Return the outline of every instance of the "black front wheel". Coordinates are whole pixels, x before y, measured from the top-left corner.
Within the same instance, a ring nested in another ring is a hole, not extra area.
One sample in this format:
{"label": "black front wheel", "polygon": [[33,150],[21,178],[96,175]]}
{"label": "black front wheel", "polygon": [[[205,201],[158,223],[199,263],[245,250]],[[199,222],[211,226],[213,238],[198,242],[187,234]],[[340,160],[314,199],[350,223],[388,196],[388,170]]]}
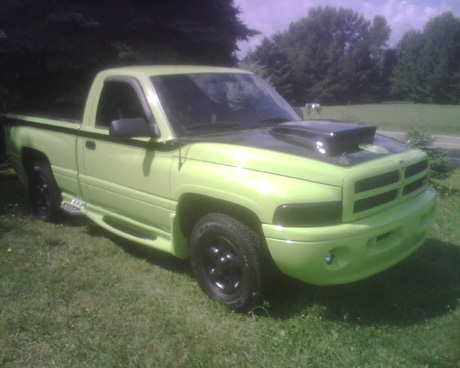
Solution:
{"label": "black front wheel", "polygon": [[60,192],[54,178],[50,165],[44,162],[38,162],[34,164],[29,172],[29,192],[32,209],[36,216],[45,221],[56,221],[60,213],[60,205],[62,200]]}
{"label": "black front wheel", "polygon": [[190,239],[190,253],[192,269],[203,291],[211,297],[218,300],[232,310],[243,312],[250,310],[256,303],[259,296],[261,280],[259,239],[257,233],[246,225],[232,217],[217,213],[212,213],[203,217],[195,226]]}

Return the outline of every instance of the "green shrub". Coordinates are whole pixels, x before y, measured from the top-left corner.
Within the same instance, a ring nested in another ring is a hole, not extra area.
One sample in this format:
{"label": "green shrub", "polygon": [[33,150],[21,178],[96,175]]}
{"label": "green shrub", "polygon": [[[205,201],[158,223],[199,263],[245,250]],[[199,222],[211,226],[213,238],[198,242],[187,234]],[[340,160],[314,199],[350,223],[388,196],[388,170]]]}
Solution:
{"label": "green shrub", "polygon": [[429,158],[431,167],[431,178],[441,180],[447,179],[451,175],[452,171],[448,166],[449,161],[449,157],[447,153],[433,146],[434,142],[434,138],[430,133],[426,126],[419,124],[410,125],[409,131],[406,134],[406,138],[410,144],[426,152]]}

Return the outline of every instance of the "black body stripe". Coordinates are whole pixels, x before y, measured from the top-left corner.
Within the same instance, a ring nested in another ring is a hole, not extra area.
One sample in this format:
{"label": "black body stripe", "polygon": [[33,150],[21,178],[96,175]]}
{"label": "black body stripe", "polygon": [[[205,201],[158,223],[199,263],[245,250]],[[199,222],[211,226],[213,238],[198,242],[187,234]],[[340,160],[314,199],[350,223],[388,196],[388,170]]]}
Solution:
{"label": "black body stripe", "polygon": [[[338,153],[330,156],[322,153],[315,147],[302,141],[296,142],[271,134],[269,129],[260,129],[232,132],[206,136],[190,137],[162,142],[145,142],[127,138],[122,138],[90,132],[81,131],[77,129],[62,127],[57,127],[39,123],[28,122],[18,119],[10,119],[6,120],[11,124],[24,125],[47,130],[60,132],[77,135],[81,137],[151,150],[161,152],[171,152],[178,149],[183,146],[198,143],[207,143],[228,144],[238,146],[262,149],[287,154],[298,156],[339,166],[345,167],[349,167],[390,155],[407,151],[411,148],[397,141],[376,134],[373,140],[373,144],[386,148],[386,153],[379,154],[359,149],[357,151]],[[212,156],[208,159],[212,162]]]}
{"label": "black body stripe", "polygon": [[4,118],[3,123],[7,125],[26,126],[49,131],[75,135],[80,137],[118,144],[157,151],[164,152],[168,152],[173,151],[186,144],[175,140],[164,142],[147,142],[126,138],[113,137],[113,136],[91,132],[86,132],[75,128],[59,127],[36,122],[30,122],[18,119]]}

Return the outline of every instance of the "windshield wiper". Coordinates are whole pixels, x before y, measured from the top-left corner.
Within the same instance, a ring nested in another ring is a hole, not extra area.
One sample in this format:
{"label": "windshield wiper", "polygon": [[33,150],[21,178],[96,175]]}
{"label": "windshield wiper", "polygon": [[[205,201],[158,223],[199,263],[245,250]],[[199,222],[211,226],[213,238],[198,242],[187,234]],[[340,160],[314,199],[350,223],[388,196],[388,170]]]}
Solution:
{"label": "windshield wiper", "polygon": [[238,126],[241,124],[235,123],[228,123],[222,122],[224,123],[211,123],[199,124],[185,127],[184,130],[189,131],[187,130],[192,130],[207,127],[216,128],[223,127],[234,126]]}
{"label": "windshield wiper", "polygon": [[261,123],[268,123],[266,124],[275,123],[275,124],[282,123],[292,121],[292,119],[284,117],[275,117],[273,118],[263,119],[258,122]]}

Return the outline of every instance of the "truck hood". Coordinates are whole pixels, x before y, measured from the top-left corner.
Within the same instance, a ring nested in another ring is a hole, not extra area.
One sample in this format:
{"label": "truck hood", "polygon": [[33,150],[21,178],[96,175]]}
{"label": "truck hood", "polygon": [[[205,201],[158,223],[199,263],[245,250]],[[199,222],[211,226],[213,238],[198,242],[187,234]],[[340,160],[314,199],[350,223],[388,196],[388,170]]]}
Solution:
{"label": "truck hood", "polygon": [[343,177],[351,167],[410,150],[412,147],[395,140],[375,134],[375,127],[356,123],[323,121],[305,121],[280,124],[270,128],[235,132],[210,136],[187,138],[181,142],[189,145],[182,151],[183,158],[196,160],[260,171],[333,185],[341,186]]}

